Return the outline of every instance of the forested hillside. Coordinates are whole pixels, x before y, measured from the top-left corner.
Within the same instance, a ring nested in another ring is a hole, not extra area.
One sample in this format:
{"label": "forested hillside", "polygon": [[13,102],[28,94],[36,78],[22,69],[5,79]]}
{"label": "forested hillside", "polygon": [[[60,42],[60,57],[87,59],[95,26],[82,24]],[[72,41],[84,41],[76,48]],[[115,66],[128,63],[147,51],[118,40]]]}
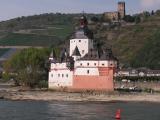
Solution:
{"label": "forested hillside", "polygon": [[[95,39],[103,44],[103,47],[112,47],[114,53],[120,61],[120,65],[124,67],[146,67],[154,69],[160,69],[160,15],[158,11],[156,14],[149,16],[145,18],[140,22],[134,24],[118,25],[107,27],[103,24],[105,23],[99,19],[101,16],[99,13],[98,15],[92,14],[86,14],[89,19],[91,18],[95,21],[90,23],[89,27],[94,31],[95,35]],[[73,32],[76,25],[81,14],[62,14],[58,13],[56,14],[49,14],[35,15],[33,16],[16,18],[11,20],[0,22],[0,45],[20,45],[41,46],[55,46],[64,44],[65,41],[69,39],[70,36]],[[94,18],[92,17],[94,16],[98,17],[98,20]]]}

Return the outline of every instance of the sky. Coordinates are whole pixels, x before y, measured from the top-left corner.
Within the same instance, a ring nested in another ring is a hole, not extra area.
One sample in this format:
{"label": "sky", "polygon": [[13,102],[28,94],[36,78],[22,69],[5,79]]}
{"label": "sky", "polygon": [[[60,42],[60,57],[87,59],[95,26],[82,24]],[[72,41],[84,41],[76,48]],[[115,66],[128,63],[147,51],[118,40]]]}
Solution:
{"label": "sky", "polygon": [[[49,13],[54,13],[58,12],[67,13],[80,13],[83,11],[85,11],[87,13],[100,13],[112,11],[116,11],[117,9],[117,2],[121,0],[0,0],[0,21],[5,20],[6,20],[17,17],[32,15],[36,14]],[[148,11],[160,9],[160,0],[122,0],[126,2],[126,9],[127,14],[133,14],[138,13],[144,11]]]}

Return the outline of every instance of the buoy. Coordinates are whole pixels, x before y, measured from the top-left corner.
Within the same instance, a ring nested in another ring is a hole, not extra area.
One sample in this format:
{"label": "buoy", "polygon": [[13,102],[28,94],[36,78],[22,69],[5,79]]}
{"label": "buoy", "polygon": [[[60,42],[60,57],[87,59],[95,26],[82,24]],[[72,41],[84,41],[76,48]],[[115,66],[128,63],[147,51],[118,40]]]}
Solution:
{"label": "buoy", "polygon": [[121,109],[118,109],[116,113],[115,119],[121,119]]}

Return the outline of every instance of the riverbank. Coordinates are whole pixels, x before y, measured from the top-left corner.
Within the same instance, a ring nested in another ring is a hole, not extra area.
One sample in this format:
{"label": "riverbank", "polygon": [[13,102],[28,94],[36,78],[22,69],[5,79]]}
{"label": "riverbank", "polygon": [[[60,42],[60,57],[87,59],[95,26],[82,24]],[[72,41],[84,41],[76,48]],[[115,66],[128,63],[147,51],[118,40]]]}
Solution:
{"label": "riverbank", "polygon": [[160,102],[160,94],[156,93],[152,94],[146,93],[120,93],[116,92],[110,93],[75,93],[61,92],[42,90],[27,90],[23,91],[15,89],[9,89],[5,90],[0,90],[0,97],[1,99],[14,100],[33,100],[40,101],[38,100],[45,101],[103,101],[107,102],[114,101],[129,101],[146,102]]}

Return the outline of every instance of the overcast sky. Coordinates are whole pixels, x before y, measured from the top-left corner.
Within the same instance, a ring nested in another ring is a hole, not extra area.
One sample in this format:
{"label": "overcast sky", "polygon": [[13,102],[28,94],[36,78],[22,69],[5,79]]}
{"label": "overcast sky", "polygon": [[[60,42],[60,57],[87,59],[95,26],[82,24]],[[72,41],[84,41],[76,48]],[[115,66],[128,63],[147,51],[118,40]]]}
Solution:
{"label": "overcast sky", "polygon": [[[116,11],[117,9],[117,2],[120,0],[0,0],[0,21],[3,20],[5,20],[16,17],[31,15],[45,13],[49,13],[53,12],[54,13],[58,12],[69,13],[80,13],[83,11],[85,11],[87,13],[102,13],[106,11]],[[160,9],[160,0],[124,0],[126,3],[127,14],[133,14],[139,12],[141,12],[147,10],[152,11],[150,10],[155,10]]]}

